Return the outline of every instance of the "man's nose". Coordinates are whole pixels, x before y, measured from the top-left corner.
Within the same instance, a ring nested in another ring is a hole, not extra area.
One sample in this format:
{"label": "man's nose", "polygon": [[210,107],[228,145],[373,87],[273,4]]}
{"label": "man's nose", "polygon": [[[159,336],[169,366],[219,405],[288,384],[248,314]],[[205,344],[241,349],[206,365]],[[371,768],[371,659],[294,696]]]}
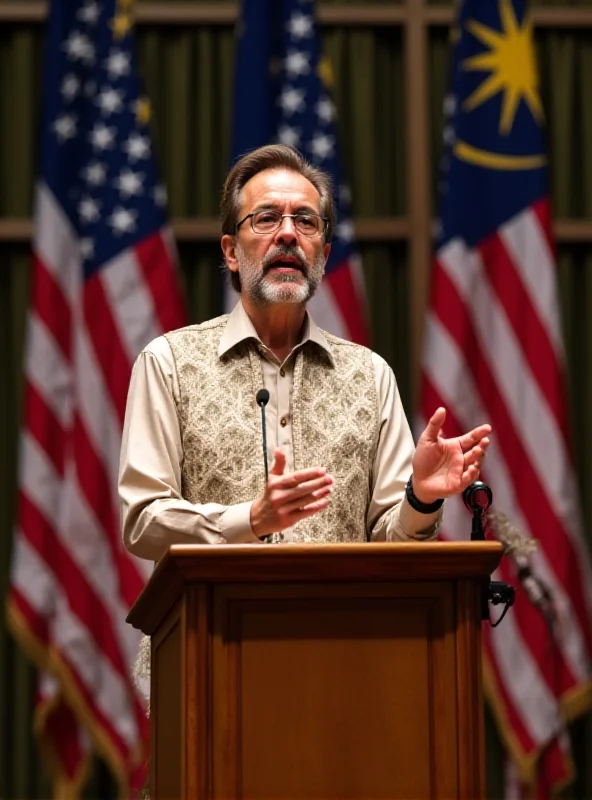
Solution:
{"label": "man's nose", "polygon": [[284,244],[294,243],[297,239],[297,233],[293,218],[289,216],[283,216],[280,226],[276,232],[275,237],[275,241]]}

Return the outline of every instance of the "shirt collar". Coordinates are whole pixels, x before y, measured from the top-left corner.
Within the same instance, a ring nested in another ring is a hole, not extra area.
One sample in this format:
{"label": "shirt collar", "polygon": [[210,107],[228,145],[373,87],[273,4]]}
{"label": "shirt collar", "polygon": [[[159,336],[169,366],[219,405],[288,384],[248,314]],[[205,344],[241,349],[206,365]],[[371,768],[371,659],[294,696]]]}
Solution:
{"label": "shirt collar", "polygon": [[[240,300],[239,300],[229,316],[219,343],[218,354],[220,359],[230,350],[240,343],[250,339],[260,342],[261,341],[251,321]],[[298,345],[301,346],[310,341],[322,348],[328,355],[333,364],[333,359],[331,348],[325,336],[307,311],[305,317],[305,321],[302,339]]]}

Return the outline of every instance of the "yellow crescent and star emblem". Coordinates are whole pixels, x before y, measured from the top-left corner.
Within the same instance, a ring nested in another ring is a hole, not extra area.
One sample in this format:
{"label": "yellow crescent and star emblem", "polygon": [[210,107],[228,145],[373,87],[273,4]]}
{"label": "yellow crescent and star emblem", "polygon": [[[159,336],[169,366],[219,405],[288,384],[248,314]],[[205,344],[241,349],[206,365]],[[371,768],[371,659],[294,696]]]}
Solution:
{"label": "yellow crescent and star emblem", "polygon": [[117,0],[115,14],[113,18],[110,22],[110,26],[113,32],[115,39],[122,39],[130,32],[133,27],[132,13],[134,0]]}
{"label": "yellow crescent and star emblem", "polygon": [[[521,103],[525,104],[538,126],[545,120],[541,101],[532,32],[532,20],[527,13],[519,23],[511,0],[499,0],[500,30],[496,30],[474,19],[469,19],[464,28],[484,46],[483,51],[461,61],[461,69],[470,72],[487,72],[488,74],[474,91],[462,103],[464,112],[473,111],[490,99],[501,93],[501,110],[498,129],[500,137],[508,137],[511,133]],[[483,149],[459,138],[454,145],[455,155],[460,159],[474,165],[497,170],[521,170],[538,169],[547,162],[543,153],[521,154],[508,154]]]}

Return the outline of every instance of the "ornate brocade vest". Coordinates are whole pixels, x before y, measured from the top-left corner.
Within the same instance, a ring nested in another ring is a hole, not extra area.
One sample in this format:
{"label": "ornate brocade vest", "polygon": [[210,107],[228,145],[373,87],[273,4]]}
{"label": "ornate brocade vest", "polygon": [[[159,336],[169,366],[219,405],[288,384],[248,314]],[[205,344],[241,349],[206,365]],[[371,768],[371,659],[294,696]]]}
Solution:
{"label": "ornate brocade vest", "polygon": [[[252,500],[263,491],[265,480],[261,446],[261,415],[254,397],[263,384],[261,360],[253,340],[243,341],[219,358],[218,348],[228,317],[223,316],[198,325],[184,328],[166,335],[176,363],[180,392],[178,411],[183,445],[182,496],[191,502],[229,505]],[[323,348],[309,341],[298,351],[295,362],[292,407],[294,466],[296,470],[312,466],[324,466],[336,479],[328,509],[294,526],[292,540],[303,542],[366,541],[366,514],[370,498],[372,465],[379,434],[379,413],[371,351],[323,332],[331,349],[332,360]]]}

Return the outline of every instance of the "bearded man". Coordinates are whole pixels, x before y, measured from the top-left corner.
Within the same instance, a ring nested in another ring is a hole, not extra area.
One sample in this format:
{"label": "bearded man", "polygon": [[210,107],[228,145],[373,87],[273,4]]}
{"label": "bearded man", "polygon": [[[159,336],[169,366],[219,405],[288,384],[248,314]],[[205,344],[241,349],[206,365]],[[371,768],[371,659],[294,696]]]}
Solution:
{"label": "bearded man", "polygon": [[[446,410],[436,409],[415,449],[393,372],[377,354],[320,330],[305,308],[321,282],[330,250],[334,216],[330,179],[291,148],[275,144],[248,153],[235,164],[225,182],[222,200],[222,249],[230,280],[241,297],[231,314],[165,334],[147,346],[134,365],[127,405],[120,464],[120,492],[125,546],[135,555],[158,561],[172,543],[262,543],[271,533],[288,542],[404,541],[435,539],[444,498],[462,491],[477,478],[489,440],[490,426],[482,425],[460,437],[447,439],[441,434]],[[262,387],[268,390],[268,439],[274,462],[266,481],[261,449],[260,414],[255,395]]]}

